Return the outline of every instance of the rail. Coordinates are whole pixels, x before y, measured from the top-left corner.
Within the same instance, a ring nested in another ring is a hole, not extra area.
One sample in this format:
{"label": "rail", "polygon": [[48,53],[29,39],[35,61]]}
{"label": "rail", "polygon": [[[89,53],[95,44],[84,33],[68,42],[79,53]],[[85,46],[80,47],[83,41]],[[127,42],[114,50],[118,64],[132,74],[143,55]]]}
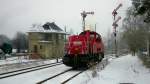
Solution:
{"label": "rail", "polygon": [[2,73],[0,75],[0,79],[6,78],[9,77],[18,75],[30,72],[35,71],[42,69],[43,69],[55,66],[60,65],[63,63],[61,62],[57,63],[53,63],[42,65],[37,66],[33,67],[31,67],[23,69],[13,71]]}

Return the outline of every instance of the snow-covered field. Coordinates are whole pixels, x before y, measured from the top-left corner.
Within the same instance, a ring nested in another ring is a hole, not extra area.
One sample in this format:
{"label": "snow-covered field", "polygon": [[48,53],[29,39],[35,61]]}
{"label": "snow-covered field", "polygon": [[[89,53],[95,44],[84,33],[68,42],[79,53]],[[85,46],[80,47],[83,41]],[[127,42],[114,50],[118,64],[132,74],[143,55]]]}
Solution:
{"label": "snow-covered field", "polygon": [[[127,83],[144,84],[149,84],[150,82],[150,69],[145,68],[142,64],[141,60],[139,60],[137,56],[125,55],[127,56],[122,56],[118,58],[109,59],[108,62],[107,66],[103,68],[101,65],[102,64],[97,65],[95,68],[88,70],[85,72],[74,78],[66,84],[112,84]],[[46,78],[69,68],[64,65],[60,65],[58,66],[49,68],[37,71],[24,74],[22,74],[17,76],[11,77],[5,79],[1,79],[0,82],[0,84],[35,84],[36,82]],[[55,81],[52,82],[48,82],[47,80],[47,83],[52,84],[59,84],[58,82],[57,80],[63,80],[67,77],[74,74],[75,73],[68,73],[70,74],[65,74],[62,76],[58,77],[58,79],[52,79]],[[24,82],[25,81],[27,82]]]}
{"label": "snow-covered field", "polygon": [[102,70],[101,71],[97,70],[97,74],[94,78],[92,75],[93,72],[92,71],[88,71],[84,73],[72,80],[73,81],[68,82],[68,84],[113,84],[126,83],[143,84],[150,84],[150,69],[145,68],[142,64],[141,60],[139,60],[137,56],[125,55],[127,56],[123,56],[119,58],[111,60],[107,66]]}
{"label": "snow-covered field", "polygon": [[[44,61],[40,59],[38,60],[29,59],[29,57],[27,56],[18,56],[16,57],[10,57],[4,60],[5,59],[1,60],[0,61],[0,66],[14,64],[21,63],[25,63],[37,61]],[[52,60],[50,61],[56,62],[56,60]]]}
{"label": "snow-covered field", "polygon": [[19,56],[17,57],[11,57],[4,60],[5,59],[1,60],[0,61],[0,66],[7,64],[7,65],[10,64],[20,63],[25,62],[34,61],[36,60],[30,60],[29,61],[28,56]]}
{"label": "snow-covered field", "polygon": [[[51,63],[55,63],[56,61],[56,59],[52,60],[44,60],[38,59],[40,60],[35,60],[27,59],[26,57],[22,56],[20,57],[14,57],[8,58],[5,60],[0,60],[0,73],[2,73],[16,70],[25,68],[30,67],[36,66],[39,65],[47,64]],[[59,61],[61,60],[60,58]]]}

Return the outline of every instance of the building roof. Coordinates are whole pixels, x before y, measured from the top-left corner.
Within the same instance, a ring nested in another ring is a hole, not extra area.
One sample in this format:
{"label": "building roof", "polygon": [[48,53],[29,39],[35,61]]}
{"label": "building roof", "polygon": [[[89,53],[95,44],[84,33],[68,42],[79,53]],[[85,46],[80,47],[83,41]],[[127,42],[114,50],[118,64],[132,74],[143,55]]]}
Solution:
{"label": "building roof", "polygon": [[53,22],[52,23],[48,22],[46,23],[42,26],[45,30],[53,30],[60,31],[64,31]]}
{"label": "building roof", "polygon": [[67,32],[65,32],[53,22],[49,23],[51,22],[47,22],[43,25],[39,25],[41,24],[35,25],[34,25],[30,28],[32,29],[28,31],[30,32],[34,32],[47,33],[58,33],[67,34]]}

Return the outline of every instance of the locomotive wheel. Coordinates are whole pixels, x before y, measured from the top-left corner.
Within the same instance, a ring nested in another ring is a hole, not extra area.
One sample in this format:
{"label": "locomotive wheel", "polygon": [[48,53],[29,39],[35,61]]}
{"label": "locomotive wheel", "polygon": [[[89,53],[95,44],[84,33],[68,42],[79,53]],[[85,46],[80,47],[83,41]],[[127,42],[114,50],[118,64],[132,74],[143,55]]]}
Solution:
{"label": "locomotive wheel", "polygon": [[104,58],[104,53],[101,53],[102,58]]}
{"label": "locomotive wheel", "polygon": [[94,66],[96,62],[95,62],[93,58],[91,61],[90,59],[87,63],[87,66],[85,67],[89,68],[93,66],[93,64]]}
{"label": "locomotive wheel", "polygon": [[78,61],[77,63],[78,60],[76,55],[74,58],[74,63],[73,64],[74,68],[77,68],[78,66]]}
{"label": "locomotive wheel", "polygon": [[99,62],[101,62],[104,57],[104,55],[105,54],[101,53],[99,55]]}

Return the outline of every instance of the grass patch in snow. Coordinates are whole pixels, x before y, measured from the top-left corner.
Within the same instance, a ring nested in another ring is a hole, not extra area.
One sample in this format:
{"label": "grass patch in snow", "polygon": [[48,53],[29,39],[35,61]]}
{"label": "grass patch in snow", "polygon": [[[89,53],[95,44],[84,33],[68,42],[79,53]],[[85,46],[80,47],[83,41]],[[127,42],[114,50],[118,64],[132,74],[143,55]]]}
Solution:
{"label": "grass patch in snow", "polygon": [[148,68],[150,68],[150,57],[145,55],[144,55],[140,54],[142,55],[137,56],[142,60],[143,64],[144,65]]}

